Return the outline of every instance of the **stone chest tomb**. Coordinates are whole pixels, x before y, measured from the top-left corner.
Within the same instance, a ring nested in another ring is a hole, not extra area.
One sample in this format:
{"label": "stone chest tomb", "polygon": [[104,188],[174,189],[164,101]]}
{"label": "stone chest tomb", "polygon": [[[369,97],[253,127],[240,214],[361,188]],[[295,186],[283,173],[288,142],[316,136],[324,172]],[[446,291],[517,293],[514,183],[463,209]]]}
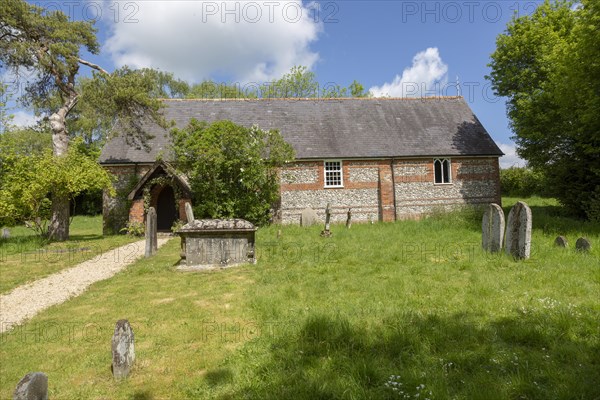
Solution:
{"label": "stone chest tomb", "polygon": [[181,238],[181,256],[186,266],[190,267],[201,266],[219,266],[223,267],[241,263],[255,263],[255,233],[257,229],[251,222],[241,219],[201,219],[190,222],[176,232]]}

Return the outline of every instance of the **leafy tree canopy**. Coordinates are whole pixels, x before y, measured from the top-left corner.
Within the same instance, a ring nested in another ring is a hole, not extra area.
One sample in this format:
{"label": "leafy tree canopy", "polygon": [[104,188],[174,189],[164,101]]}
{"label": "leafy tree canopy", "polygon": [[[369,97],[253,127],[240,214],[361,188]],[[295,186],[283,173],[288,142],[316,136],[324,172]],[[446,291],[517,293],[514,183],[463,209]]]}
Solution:
{"label": "leafy tree canopy", "polygon": [[[51,216],[52,196],[65,196],[69,201],[81,193],[90,190],[106,189],[112,192],[111,180],[107,172],[97,163],[95,159],[86,154],[86,148],[81,138],[76,139],[70,147],[66,155],[59,157],[54,155],[47,144],[40,140],[35,147],[27,146],[19,139],[13,141],[10,134],[1,134],[0,139],[0,149],[3,156],[2,163],[2,178],[0,182],[0,225],[11,224],[23,221],[30,221],[31,225],[39,234],[52,237],[53,232],[48,229],[48,221]],[[21,152],[9,153],[6,148],[11,148]],[[36,134],[37,139],[43,136]]]}
{"label": "leafy tree canopy", "polygon": [[207,99],[264,98],[311,98],[368,97],[368,93],[364,89],[363,85],[356,80],[347,88],[334,83],[328,83],[321,85],[317,80],[315,73],[309,70],[304,66],[296,66],[291,68],[290,72],[285,74],[281,78],[268,82],[257,84],[250,83],[245,85],[237,84],[220,84],[209,80],[196,84],[190,85],[185,93],[185,97],[192,99],[198,98]]}
{"label": "leafy tree canopy", "polygon": [[[161,102],[157,97],[165,95],[178,95],[184,85],[168,74],[150,70],[135,71],[125,67],[111,73],[83,58],[82,53],[98,54],[99,48],[95,29],[91,23],[82,21],[72,21],[61,11],[47,11],[42,7],[28,3],[23,0],[4,0],[0,6],[0,64],[3,69],[17,76],[26,70],[31,78],[22,84],[19,100],[23,105],[33,107],[37,113],[47,114],[52,134],[52,148],[55,156],[68,158],[70,140],[77,135],[85,137],[88,143],[117,131],[138,144],[145,145],[147,137],[141,127],[145,120],[150,119],[162,125],[167,126],[160,113]],[[50,223],[50,231],[56,240],[67,240],[69,233],[69,196],[62,192],[56,187],[52,187],[52,219]],[[79,73],[81,67],[91,68],[94,72],[91,78],[80,79]]]}
{"label": "leafy tree canopy", "polygon": [[286,143],[280,133],[274,130],[266,131],[257,127],[247,128],[228,121],[221,121],[209,124],[192,119],[186,128],[172,130],[173,146],[177,166],[188,176],[193,192],[195,216],[202,218],[244,218],[259,225],[267,223],[270,219],[269,210],[278,201],[279,191],[277,168],[294,158],[293,148]]}
{"label": "leafy tree canopy", "polygon": [[582,0],[576,8],[571,1],[544,1],[532,15],[512,18],[505,33],[498,36],[496,50],[491,56],[491,73],[489,77],[497,94],[507,97],[507,109],[519,155],[528,161],[529,166],[544,170],[554,195],[572,212],[583,217],[594,218],[593,210],[600,208],[597,203],[600,199],[600,120],[597,116],[600,109],[600,23],[600,2],[591,0]]}

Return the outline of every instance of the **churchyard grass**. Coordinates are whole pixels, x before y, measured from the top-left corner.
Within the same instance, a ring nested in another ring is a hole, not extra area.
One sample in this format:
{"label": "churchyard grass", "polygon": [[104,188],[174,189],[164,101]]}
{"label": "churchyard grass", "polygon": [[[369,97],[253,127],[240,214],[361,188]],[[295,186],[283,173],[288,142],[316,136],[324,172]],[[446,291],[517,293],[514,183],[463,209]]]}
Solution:
{"label": "churchyard grass", "polygon": [[[50,397],[54,399],[350,399],[591,399],[600,398],[600,341],[598,325],[600,318],[600,226],[560,217],[551,199],[526,199],[533,212],[533,242],[530,260],[516,261],[504,254],[489,255],[481,251],[481,213],[465,211],[447,215],[437,214],[425,220],[375,224],[354,224],[349,231],[342,225],[332,225],[332,238],[318,236],[323,227],[273,226],[257,231],[257,264],[206,273],[183,273],[174,271],[179,257],[179,239],[169,241],[153,258],[140,260],[111,279],[94,284],[85,294],[48,310],[0,338],[0,398],[9,398],[18,380],[29,371],[44,371],[49,377]],[[114,381],[110,371],[110,339],[117,319],[128,318],[135,332],[136,363],[128,380]],[[578,236],[588,236],[593,246],[591,253],[577,253],[573,246]],[[552,243],[559,233],[568,237],[570,248],[555,248]],[[506,213],[516,199],[503,199]]]}
{"label": "churchyard grass", "polygon": [[102,236],[102,216],[74,216],[70,229],[70,240],[63,242],[58,242],[47,244],[30,229],[20,226],[10,228],[10,239],[0,239],[0,293],[5,293],[20,285],[49,275],[87,260],[93,259],[102,253],[114,248],[143,238],[134,238],[124,235]]}

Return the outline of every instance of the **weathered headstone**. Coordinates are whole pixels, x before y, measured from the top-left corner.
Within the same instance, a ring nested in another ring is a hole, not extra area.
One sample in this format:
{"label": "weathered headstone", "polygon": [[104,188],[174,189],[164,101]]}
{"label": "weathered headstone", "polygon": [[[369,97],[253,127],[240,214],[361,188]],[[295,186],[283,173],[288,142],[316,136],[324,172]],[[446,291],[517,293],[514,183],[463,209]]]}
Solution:
{"label": "weathered headstone", "polygon": [[348,209],[347,216],[346,224],[346,228],[350,228],[352,224],[352,216],[351,209]]}
{"label": "weathered headstone", "polygon": [[578,251],[587,252],[591,250],[591,243],[588,238],[581,237],[577,239],[576,244],[576,250]]}
{"label": "weathered headstone", "polygon": [[502,209],[499,205],[492,203],[485,210],[482,221],[482,246],[484,250],[494,253],[499,252],[502,250],[505,229],[505,224],[504,213]]}
{"label": "weathered headstone", "polygon": [[8,228],[3,228],[2,230],[1,237],[2,239],[6,239],[10,238],[10,232]]}
{"label": "weathered headstone", "polygon": [[47,375],[41,372],[33,372],[27,374],[19,381],[13,394],[13,400],[48,400],[48,379]]}
{"label": "weathered headstone", "polygon": [[331,236],[330,225],[330,219],[331,215],[330,210],[330,204],[328,203],[326,207],[325,213],[326,217],[325,224],[325,229],[321,232],[321,236],[326,237],[327,237]]}
{"label": "weathered headstone", "polygon": [[157,216],[154,207],[150,207],[147,214],[146,221],[145,238],[146,240],[145,245],[145,257],[150,257],[157,249]]}
{"label": "weathered headstone", "polygon": [[278,240],[281,239],[282,233],[281,229],[278,229],[277,234],[277,238]]}
{"label": "weathered headstone", "polygon": [[192,223],[194,220],[194,216],[192,207],[190,203],[186,201],[185,206],[185,210],[187,221],[188,223]]}
{"label": "weathered headstone", "polygon": [[506,229],[506,238],[505,243],[506,249],[506,253],[517,259],[526,259],[530,258],[531,244],[532,214],[530,209],[526,203],[522,202],[517,202],[512,208],[509,213]]}
{"label": "weathered headstone", "polygon": [[130,324],[127,320],[119,320],[116,324],[112,340],[112,372],[114,377],[120,379],[128,376],[135,361],[134,334]]}
{"label": "weathered headstone", "polygon": [[564,248],[568,247],[568,243],[567,238],[561,235],[562,236],[559,236],[555,239],[554,244],[556,247],[560,247]]}
{"label": "weathered headstone", "polygon": [[314,224],[318,221],[318,217],[316,213],[311,207],[308,207],[302,211],[301,214],[301,226],[309,226]]}

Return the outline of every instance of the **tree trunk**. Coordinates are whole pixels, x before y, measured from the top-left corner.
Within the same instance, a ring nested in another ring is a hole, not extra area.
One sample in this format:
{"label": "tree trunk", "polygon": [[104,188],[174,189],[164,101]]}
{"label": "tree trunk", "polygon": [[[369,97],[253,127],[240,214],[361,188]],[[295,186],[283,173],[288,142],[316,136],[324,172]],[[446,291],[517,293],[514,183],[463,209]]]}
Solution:
{"label": "tree trunk", "polygon": [[[48,228],[48,236],[50,240],[63,241],[68,240],[69,236],[70,212],[70,203],[68,194],[55,192],[57,193],[52,193],[52,216]],[[77,100],[77,96],[71,96],[57,112],[51,115],[49,119],[52,132],[53,152],[55,156],[61,157],[67,155],[69,141],[68,134],[66,127],[66,115],[75,104]]]}

